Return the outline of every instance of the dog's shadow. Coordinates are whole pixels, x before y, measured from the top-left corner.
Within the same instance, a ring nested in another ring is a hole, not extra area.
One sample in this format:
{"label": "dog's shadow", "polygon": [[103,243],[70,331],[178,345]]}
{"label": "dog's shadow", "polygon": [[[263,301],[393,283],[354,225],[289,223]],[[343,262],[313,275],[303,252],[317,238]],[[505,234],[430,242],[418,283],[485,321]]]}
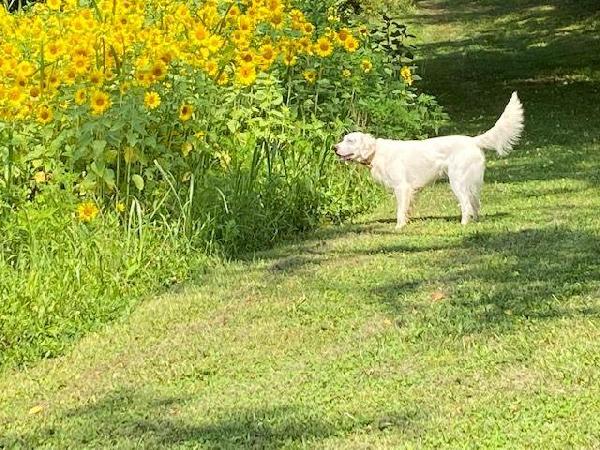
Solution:
{"label": "dog's shadow", "polygon": [[[460,222],[462,216],[458,215],[427,215],[425,216],[418,216],[410,217],[409,222],[441,221],[448,222]],[[376,219],[365,222],[362,222],[366,225],[381,224],[391,224],[396,223],[396,218],[383,218],[381,219]],[[487,214],[481,215],[478,221],[484,221],[488,219],[493,219],[504,218],[510,215],[505,212],[498,212],[500,213]]]}

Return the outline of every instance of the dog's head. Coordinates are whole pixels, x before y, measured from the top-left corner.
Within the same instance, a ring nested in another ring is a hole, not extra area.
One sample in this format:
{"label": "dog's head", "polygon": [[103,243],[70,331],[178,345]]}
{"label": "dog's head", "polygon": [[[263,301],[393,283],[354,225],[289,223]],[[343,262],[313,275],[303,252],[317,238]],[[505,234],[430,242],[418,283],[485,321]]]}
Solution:
{"label": "dog's head", "polygon": [[343,161],[354,161],[365,164],[369,164],[374,155],[376,146],[376,139],[371,135],[358,132],[354,132],[346,135],[340,143],[334,145],[335,152]]}

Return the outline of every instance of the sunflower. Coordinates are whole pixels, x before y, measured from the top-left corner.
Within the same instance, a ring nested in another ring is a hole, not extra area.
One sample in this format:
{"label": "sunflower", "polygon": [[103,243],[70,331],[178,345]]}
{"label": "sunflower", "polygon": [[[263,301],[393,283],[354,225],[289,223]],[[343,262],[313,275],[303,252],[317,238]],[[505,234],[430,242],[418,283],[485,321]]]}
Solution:
{"label": "sunflower", "polygon": [[82,32],[86,29],[86,25],[84,17],[78,16],[76,17],[75,17],[71,23],[71,26],[74,32]]}
{"label": "sunflower", "polygon": [[244,51],[239,54],[238,58],[237,58],[240,64],[245,65],[249,65],[253,64],[256,58],[256,55],[251,51]]}
{"label": "sunflower", "polygon": [[49,9],[54,10],[59,10],[61,5],[61,0],[47,0],[46,3]]}
{"label": "sunflower", "polygon": [[220,37],[216,35],[212,35],[208,40],[206,46],[210,53],[215,53],[220,50],[224,43],[224,40]]}
{"label": "sunflower", "polygon": [[44,50],[44,56],[47,61],[54,61],[61,57],[65,50],[64,44],[60,41],[52,41],[47,44]]}
{"label": "sunflower", "polygon": [[223,86],[228,84],[229,82],[229,74],[225,73],[227,72],[222,72],[220,76],[217,79],[217,83],[219,86]]}
{"label": "sunflower", "polygon": [[105,92],[99,91],[95,91],[91,97],[91,107],[93,115],[100,115],[104,113],[111,105],[111,101],[109,96]]}
{"label": "sunflower", "polygon": [[304,21],[305,19],[304,14],[301,10],[297,9],[294,9],[290,11],[289,16],[292,22],[298,24]]}
{"label": "sunflower", "polygon": [[245,32],[240,30],[235,30],[231,35],[231,40],[235,45],[239,49],[244,49],[248,47],[251,39],[251,35],[249,32]]}
{"label": "sunflower", "polygon": [[352,74],[352,72],[348,69],[343,69],[341,73],[343,78],[350,78]]}
{"label": "sunflower", "polygon": [[303,30],[305,34],[310,35],[314,32],[315,28],[313,24],[309,22],[306,22],[303,26]]}
{"label": "sunflower", "polygon": [[248,86],[254,83],[256,79],[256,70],[254,66],[250,64],[242,64],[238,69],[236,73],[236,79],[238,83],[244,86]]}
{"label": "sunflower", "polygon": [[104,72],[104,77],[107,82],[114,80],[116,75],[114,71],[110,70],[107,66],[107,69],[105,73]]}
{"label": "sunflower", "polygon": [[236,4],[229,9],[227,16],[229,20],[233,20],[240,16],[241,14],[241,12],[238,6]]}
{"label": "sunflower", "polygon": [[238,24],[238,29],[243,32],[250,32],[253,30],[254,24],[252,18],[246,15],[246,16],[243,15],[239,17]]}
{"label": "sunflower", "polygon": [[212,77],[216,76],[219,70],[219,67],[217,61],[213,59],[208,59],[204,65],[204,69],[208,75]]}
{"label": "sunflower", "polygon": [[32,117],[33,113],[33,108],[29,105],[24,105],[20,107],[19,108],[13,116],[15,120],[29,119]]}
{"label": "sunflower", "polygon": [[104,74],[101,70],[95,69],[90,73],[89,78],[90,83],[98,87],[102,85],[104,82]]}
{"label": "sunflower", "polygon": [[46,174],[43,170],[39,170],[33,175],[33,179],[36,183],[41,184],[46,182],[48,178]]}
{"label": "sunflower", "polygon": [[266,7],[272,11],[275,10],[280,10],[283,8],[282,1],[280,0],[266,0]]}
{"label": "sunflower", "polygon": [[193,112],[193,108],[191,105],[187,104],[182,104],[179,110],[179,119],[184,122],[189,120],[192,116]]}
{"label": "sunflower", "polygon": [[152,91],[145,93],[144,100],[145,105],[150,109],[155,109],[160,105],[161,101],[160,95],[156,92]]}
{"label": "sunflower", "polygon": [[40,97],[41,93],[41,89],[37,86],[32,86],[29,91],[29,95],[31,100],[38,100]]}
{"label": "sunflower", "polygon": [[34,68],[33,64],[27,61],[23,61],[19,63],[17,67],[17,71],[20,76],[26,77],[30,77],[34,72]]}
{"label": "sunflower", "polygon": [[187,18],[191,17],[191,15],[190,11],[186,5],[180,5],[175,12],[179,19],[184,20]]}
{"label": "sunflower", "polygon": [[311,84],[313,84],[316,80],[316,75],[317,77],[316,71],[312,70],[307,70],[303,72],[303,76],[306,81]]}
{"label": "sunflower", "polygon": [[24,93],[22,89],[16,86],[9,90],[7,94],[8,94],[7,97],[9,101],[9,104],[14,107],[19,106],[24,99]]}
{"label": "sunflower", "polygon": [[28,79],[26,77],[19,75],[18,75],[14,81],[14,84],[22,88],[24,88],[26,87],[28,83]]}
{"label": "sunflower", "polygon": [[83,45],[78,45],[73,49],[72,54],[74,56],[79,56],[87,58],[91,56],[91,54],[90,50],[87,46]]}
{"label": "sunflower", "polygon": [[206,2],[202,8],[198,10],[197,14],[202,20],[209,28],[213,28],[218,22],[220,18],[219,12],[217,8],[217,2],[213,0]]}
{"label": "sunflower", "polygon": [[297,58],[295,53],[293,49],[288,49],[284,52],[283,61],[286,66],[294,66],[297,62]]}
{"label": "sunflower", "polygon": [[87,93],[84,89],[81,89],[77,90],[74,96],[75,102],[78,105],[83,105],[86,101],[87,97]]}
{"label": "sunflower", "polygon": [[306,36],[301,38],[297,41],[297,46],[299,51],[312,57],[313,53],[312,44],[310,38]]}
{"label": "sunflower", "polygon": [[351,31],[347,28],[341,28],[337,33],[337,37],[338,39],[342,44],[345,43],[348,38],[351,37]]}
{"label": "sunflower", "polygon": [[271,14],[269,21],[273,27],[277,29],[281,29],[283,26],[284,22],[284,18],[283,14],[280,9]]}
{"label": "sunflower", "polygon": [[43,105],[38,109],[37,114],[37,119],[40,123],[45,124],[46,124],[50,123],[53,119],[53,114],[52,109],[45,105]]}
{"label": "sunflower", "polygon": [[198,24],[194,29],[192,33],[192,37],[196,43],[202,43],[209,38],[209,33],[205,26],[201,24]]}
{"label": "sunflower", "polygon": [[173,60],[177,58],[179,54],[179,50],[176,46],[169,44],[168,46],[164,46],[157,52],[158,59],[165,63],[168,66]]}
{"label": "sunflower", "polygon": [[95,203],[91,201],[86,201],[77,206],[77,215],[78,219],[82,222],[90,222],[95,219],[99,212],[99,210]]}
{"label": "sunflower", "polygon": [[351,36],[349,36],[344,42],[344,46],[347,51],[351,53],[353,53],[358,49],[359,45],[359,43],[357,39]]}
{"label": "sunflower", "polygon": [[150,72],[152,76],[155,80],[162,80],[166,75],[167,71],[167,67],[165,63],[163,61],[159,60],[160,61],[155,62],[152,67]]}
{"label": "sunflower", "polygon": [[331,55],[333,51],[333,45],[329,39],[325,37],[320,37],[314,46],[314,52],[319,56],[323,58],[327,57]]}
{"label": "sunflower", "polygon": [[76,55],[72,60],[72,66],[77,73],[80,74],[87,72],[88,69],[90,64],[89,60],[87,56],[80,55]]}
{"label": "sunflower", "polygon": [[56,89],[60,86],[61,82],[61,80],[58,74],[57,73],[53,73],[48,76],[47,82],[48,80],[48,86],[52,89]]}
{"label": "sunflower", "polygon": [[77,73],[74,68],[70,67],[65,73],[65,83],[70,86],[74,84],[76,80],[77,76]]}
{"label": "sunflower", "polygon": [[6,56],[16,56],[17,52],[16,46],[10,43],[7,43],[2,46],[2,50],[3,50]]}
{"label": "sunflower", "polygon": [[115,23],[124,28],[125,28],[129,25],[129,21],[130,19],[125,15],[120,15],[115,21]]}
{"label": "sunflower", "polygon": [[135,79],[139,85],[147,87],[151,84],[152,75],[148,72],[142,70],[135,72]]}
{"label": "sunflower", "polygon": [[364,73],[370,73],[373,67],[373,63],[368,59],[363,59],[361,62],[361,67]]}
{"label": "sunflower", "polygon": [[277,55],[275,48],[269,44],[264,44],[260,49],[261,65],[267,68],[271,66],[275,59]]}
{"label": "sunflower", "polygon": [[406,85],[410,86],[413,84],[413,80],[412,73],[410,68],[406,66],[405,66],[401,68],[400,74],[404,81]]}

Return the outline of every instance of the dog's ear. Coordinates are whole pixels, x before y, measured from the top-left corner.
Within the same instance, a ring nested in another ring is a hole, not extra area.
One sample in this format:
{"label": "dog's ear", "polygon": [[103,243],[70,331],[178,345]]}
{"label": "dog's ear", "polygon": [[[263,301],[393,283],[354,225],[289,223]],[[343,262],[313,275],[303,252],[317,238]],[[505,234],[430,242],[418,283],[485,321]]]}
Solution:
{"label": "dog's ear", "polygon": [[372,135],[368,134],[361,134],[360,136],[359,157],[364,161],[371,160],[376,149],[376,139]]}

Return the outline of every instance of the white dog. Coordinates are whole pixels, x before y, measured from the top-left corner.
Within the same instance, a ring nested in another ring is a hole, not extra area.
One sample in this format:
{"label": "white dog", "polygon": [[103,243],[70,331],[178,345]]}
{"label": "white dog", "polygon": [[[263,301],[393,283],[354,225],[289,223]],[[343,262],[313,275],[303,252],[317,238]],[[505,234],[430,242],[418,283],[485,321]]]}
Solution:
{"label": "white dog", "polygon": [[520,137],[524,125],[523,108],[515,91],[505,110],[492,129],[476,137],[462,136],[446,136],[417,141],[405,141],[377,139],[370,135],[356,132],[346,135],[341,143],[335,145],[336,154],[345,161],[351,160],[369,166],[374,178],[394,191],[397,202],[397,228],[402,228],[408,221],[407,215],[413,194],[421,188],[446,174],[449,179],[451,187],[460,204],[462,215],[462,224],[466,225],[471,218],[477,219],[480,207],[480,193],[483,182],[485,167],[485,158],[483,150],[492,149],[502,156],[507,154]]}

